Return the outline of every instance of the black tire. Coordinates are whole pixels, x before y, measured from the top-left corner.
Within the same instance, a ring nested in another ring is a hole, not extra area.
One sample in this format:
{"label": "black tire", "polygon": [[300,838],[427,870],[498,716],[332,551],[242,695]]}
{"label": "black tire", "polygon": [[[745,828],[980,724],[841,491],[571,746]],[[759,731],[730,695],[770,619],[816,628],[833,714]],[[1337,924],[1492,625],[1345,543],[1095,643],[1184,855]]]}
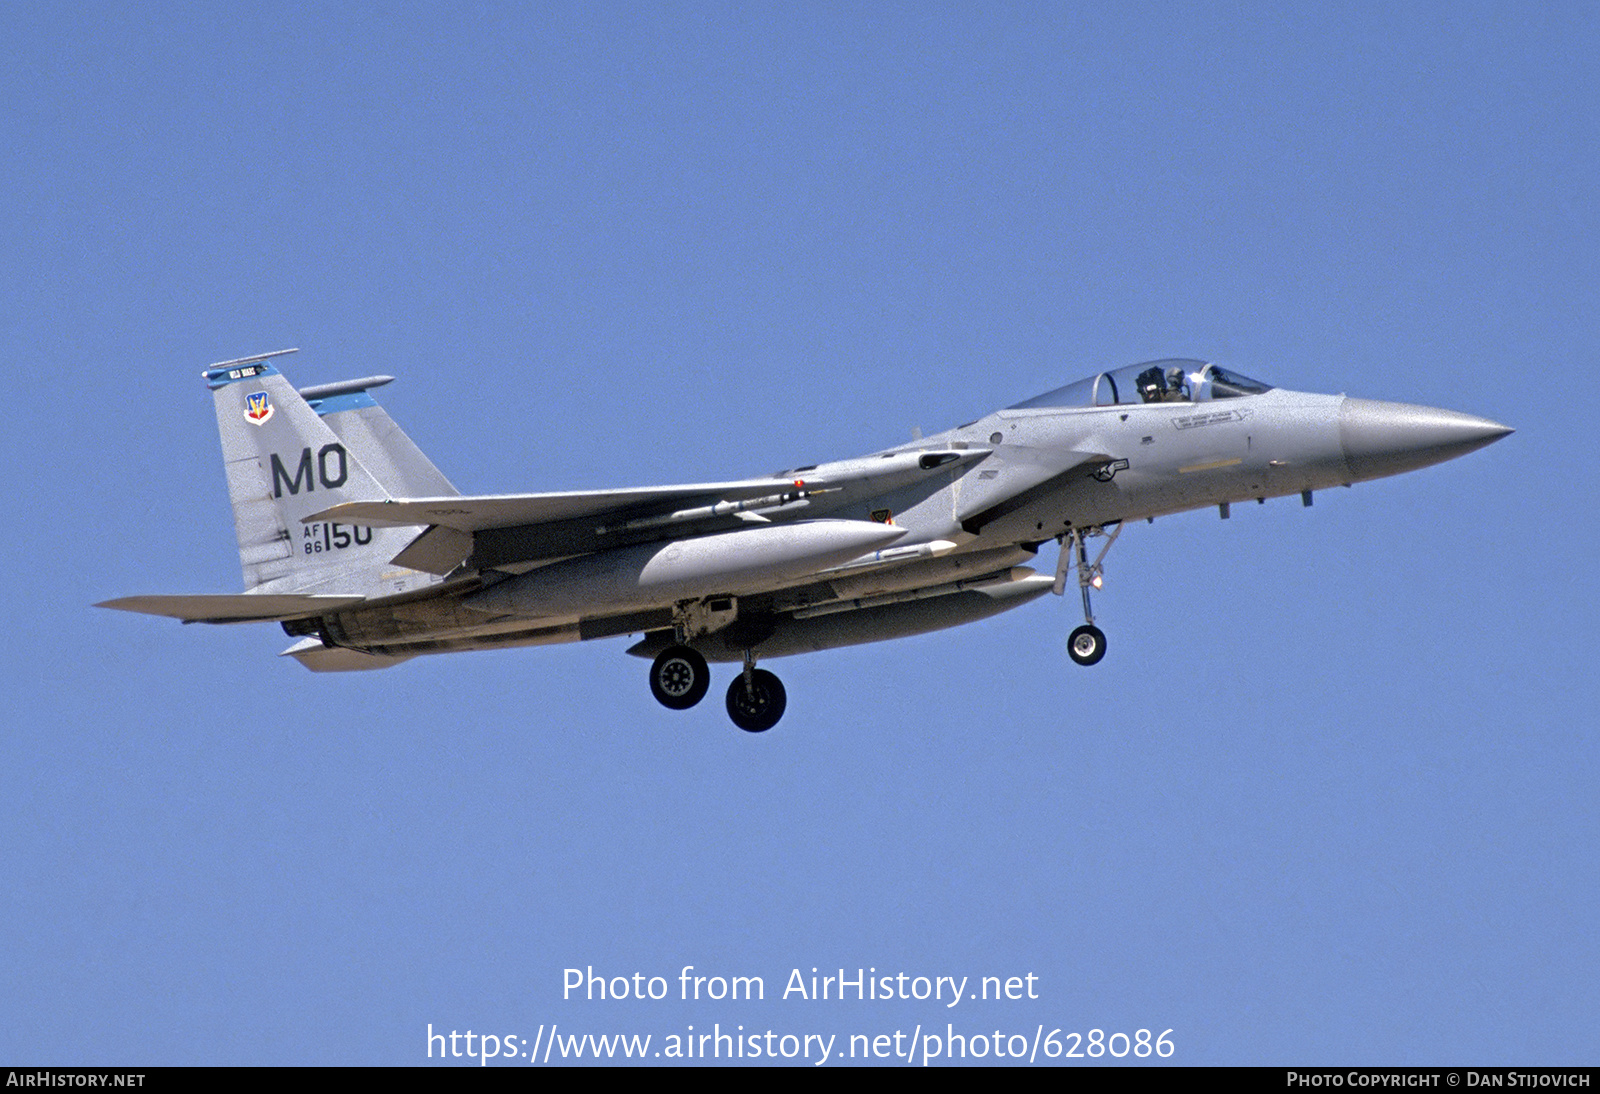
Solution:
{"label": "black tire", "polygon": [[1078,664],[1087,666],[1096,664],[1104,657],[1106,650],[1106,637],[1100,629],[1091,624],[1086,624],[1075,629],[1070,635],[1067,648],[1070,657]]}
{"label": "black tire", "polygon": [[727,692],[726,706],[730,717],[736,726],[748,732],[757,733],[770,729],[781,719],[786,707],[786,692],[780,680],[773,673],[755,668],[747,688],[743,672],[734,678]]}
{"label": "black tire", "polygon": [[671,646],[658,655],[652,665],[649,676],[651,691],[658,702],[671,709],[682,710],[692,707],[701,701],[709,691],[710,675],[706,661],[695,649],[685,646]]}

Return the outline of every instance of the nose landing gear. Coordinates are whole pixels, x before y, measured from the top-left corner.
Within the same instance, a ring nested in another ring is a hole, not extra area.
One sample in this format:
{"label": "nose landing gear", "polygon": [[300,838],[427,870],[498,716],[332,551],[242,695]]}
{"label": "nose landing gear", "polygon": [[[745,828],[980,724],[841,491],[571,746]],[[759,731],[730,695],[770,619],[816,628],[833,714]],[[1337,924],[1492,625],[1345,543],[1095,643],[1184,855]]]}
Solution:
{"label": "nose landing gear", "polygon": [[1098,663],[1105,655],[1106,647],[1106,639],[1104,633],[1090,622],[1077,628],[1069,636],[1068,647],[1069,656],[1078,664],[1087,666]]}
{"label": "nose landing gear", "polygon": [[[1104,657],[1107,644],[1105,634],[1094,623],[1091,601],[1091,589],[1101,588],[1103,584],[1103,561],[1122,530],[1122,525],[1118,522],[1109,533],[1102,527],[1083,529],[1073,528],[1060,538],[1061,548],[1053,590],[1056,595],[1064,595],[1068,572],[1076,567],[1082,599],[1085,623],[1070,634],[1068,644],[1068,655],[1078,664],[1087,666],[1096,664]],[[1106,536],[1106,541],[1092,563],[1088,559],[1086,539],[1094,535]]]}

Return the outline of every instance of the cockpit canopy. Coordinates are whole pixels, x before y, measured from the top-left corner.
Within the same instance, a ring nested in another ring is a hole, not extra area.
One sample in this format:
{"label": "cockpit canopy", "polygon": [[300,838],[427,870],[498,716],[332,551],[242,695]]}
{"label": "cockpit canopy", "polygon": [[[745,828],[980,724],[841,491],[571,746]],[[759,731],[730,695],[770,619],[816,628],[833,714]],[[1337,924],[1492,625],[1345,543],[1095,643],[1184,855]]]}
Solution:
{"label": "cockpit canopy", "polygon": [[1256,395],[1270,390],[1272,386],[1202,361],[1186,359],[1167,359],[1128,366],[1081,380],[1017,404],[1007,409],[1062,408],[1157,403],[1189,403]]}

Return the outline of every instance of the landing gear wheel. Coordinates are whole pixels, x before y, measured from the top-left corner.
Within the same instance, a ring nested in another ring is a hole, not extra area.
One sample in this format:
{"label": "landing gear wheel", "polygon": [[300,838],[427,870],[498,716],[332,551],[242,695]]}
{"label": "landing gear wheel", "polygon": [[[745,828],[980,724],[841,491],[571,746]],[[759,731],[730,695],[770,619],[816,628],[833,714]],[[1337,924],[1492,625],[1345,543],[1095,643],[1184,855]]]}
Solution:
{"label": "landing gear wheel", "polygon": [[737,727],[748,732],[757,733],[770,729],[781,719],[786,707],[786,692],[780,680],[770,671],[755,669],[750,672],[748,686],[743,673],[735,677],[728,690],[726,704],[729,715]]}
{"label": "landing gear wheel", "polygon": [[1069,637],[1068,650],[1070,657],[1078,664],[1087,666],[1096,664],[1104,657],[1106,650],[1106,637],[1100,629],[1091,624],[1085,624],[1075,629]]}
{"label": "landing gear wheel", "polygon": [[676,645],[668,648],[657,656],[651,668],[649,677],[652,694],[663,705],[671,709],[682,710],[692,707],[702,700],[709,690],[710,674],[704,657],[691,647]]}

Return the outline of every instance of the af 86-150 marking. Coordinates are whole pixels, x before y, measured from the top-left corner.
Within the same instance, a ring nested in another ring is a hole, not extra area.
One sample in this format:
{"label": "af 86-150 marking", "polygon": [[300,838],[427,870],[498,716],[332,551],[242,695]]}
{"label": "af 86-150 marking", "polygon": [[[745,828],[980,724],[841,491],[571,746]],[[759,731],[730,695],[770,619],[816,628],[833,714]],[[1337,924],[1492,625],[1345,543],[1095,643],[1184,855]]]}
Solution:
{"label": "af 86-150 marking", "polygon": [[302,536],[304,554],[317,554],[326,551],[344,550],[356,546],[365,546],[372,542],[372,531],[370,527],[359,525],[345,525],[333,522],[314,522],[304,525]]}

